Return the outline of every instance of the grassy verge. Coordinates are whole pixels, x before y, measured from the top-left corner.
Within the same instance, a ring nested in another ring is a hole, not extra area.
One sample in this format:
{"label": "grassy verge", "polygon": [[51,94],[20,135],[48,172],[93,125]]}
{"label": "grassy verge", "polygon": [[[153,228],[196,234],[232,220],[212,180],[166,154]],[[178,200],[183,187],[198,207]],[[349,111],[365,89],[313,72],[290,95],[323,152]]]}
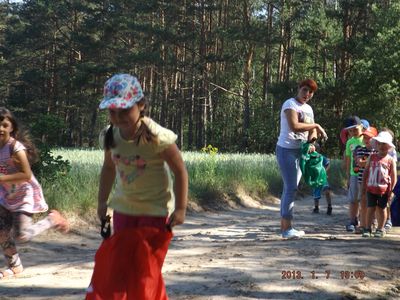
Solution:
{"label": "grassy verge", "polygon": [[[270,154],[212,154],[193,152],[184,152],[183,156],[189,173],[189,192],[190,200],[199,203],[212,199],[218,200],[224,195],[235,195],[239,189],[250,195],[262,198],[269,194],[279,196],[282,189],[282,182],[276,162],[275,156]],[[54,207],[64,211],[70,211],[82,215],[96,208],[99,175],[103,158],[103,154],[101,150],[57,149],[52,152],[70,161],[72,170],[66,175],[53,182],[42,181],[45,195],[50,207]],[[334,189],[343,186],[344,178],[341,168],[341,162],[337,160],[332,160],[329,175],[329,182]]]}

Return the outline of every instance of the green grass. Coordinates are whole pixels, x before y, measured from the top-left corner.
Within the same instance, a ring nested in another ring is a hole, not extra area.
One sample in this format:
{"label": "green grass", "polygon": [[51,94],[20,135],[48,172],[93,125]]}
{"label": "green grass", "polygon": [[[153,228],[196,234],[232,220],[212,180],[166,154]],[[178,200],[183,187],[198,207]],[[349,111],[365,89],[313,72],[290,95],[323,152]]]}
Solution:
{"label": "green grass", "polygon": [[[223,195],[235,195],[239,188],[249,194],[258,196],[262,198],[269,194],[279,195],[282,189],[282,182],[274,154],[211,154],[195,152],[184,152],[183,157],[189,173],[189,196],[191,200],[200,202],[209,198],[217,199]],[[71,163],[71,171],[66,175],[53,182],[42,180],[45,196],[50,207],[73,212],[82,215],[96,208],[99,177],[104,153],[100,150],[56,149],[52,151],[54,155],[60,155]],[[341,162],[337,160],[332,160],[329,175],[330,184],[335,188],[343,186],[344,178],[341,169]]]}

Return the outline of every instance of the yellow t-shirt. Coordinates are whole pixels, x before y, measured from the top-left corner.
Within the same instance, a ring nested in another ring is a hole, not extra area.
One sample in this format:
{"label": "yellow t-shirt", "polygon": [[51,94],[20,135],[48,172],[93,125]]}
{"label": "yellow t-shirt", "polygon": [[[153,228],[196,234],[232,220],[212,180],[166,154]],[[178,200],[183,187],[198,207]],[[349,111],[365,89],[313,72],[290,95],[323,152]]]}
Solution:
{"label": "yellow t-shirt", "polygon": [[119,128],[113,127],[113,136],[116,147],[111,149],[112,158],[116,168],[116,184],[114,193],[108,204],[111,208],[118,212],[130,215],[141,216],[166,216],[170,214],[174,208],[174,198],[171,174],[168,165],[160,157],[159,153],[175,143],[177,135],[171,131],[161,126],[149,118],[144,118],[143,120],[153,134],[158,137],[159,144],[151,143],[138,145],[132,140],[128,141],[123,139],[120,134]]}

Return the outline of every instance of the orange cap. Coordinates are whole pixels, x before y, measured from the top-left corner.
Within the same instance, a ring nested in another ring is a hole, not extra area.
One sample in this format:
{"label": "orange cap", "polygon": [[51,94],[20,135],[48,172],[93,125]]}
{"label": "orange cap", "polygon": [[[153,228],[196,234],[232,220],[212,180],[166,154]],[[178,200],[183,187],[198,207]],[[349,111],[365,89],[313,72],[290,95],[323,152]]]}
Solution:
{"label": "orange cap", "polygon": [[378,132],[376,128],[371,126],[367,128],[368,129],[363,130],[362,134],[365,135],[369,136],[370,137],[374,137],[378,135]]}

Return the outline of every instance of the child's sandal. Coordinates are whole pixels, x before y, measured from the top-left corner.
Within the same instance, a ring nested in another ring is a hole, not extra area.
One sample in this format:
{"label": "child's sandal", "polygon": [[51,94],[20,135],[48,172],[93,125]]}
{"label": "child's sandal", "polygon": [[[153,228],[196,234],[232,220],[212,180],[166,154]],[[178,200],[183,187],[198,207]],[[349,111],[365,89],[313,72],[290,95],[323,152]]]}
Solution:
{"label": "child's sandal", "polygon": [[4,270],[0,270],[0,280],[6,278],[10,278],[14,277],[18,274],[23,272],[23,267],[20,263],[20,265],[12,267],[8,267],[8,268]]}

